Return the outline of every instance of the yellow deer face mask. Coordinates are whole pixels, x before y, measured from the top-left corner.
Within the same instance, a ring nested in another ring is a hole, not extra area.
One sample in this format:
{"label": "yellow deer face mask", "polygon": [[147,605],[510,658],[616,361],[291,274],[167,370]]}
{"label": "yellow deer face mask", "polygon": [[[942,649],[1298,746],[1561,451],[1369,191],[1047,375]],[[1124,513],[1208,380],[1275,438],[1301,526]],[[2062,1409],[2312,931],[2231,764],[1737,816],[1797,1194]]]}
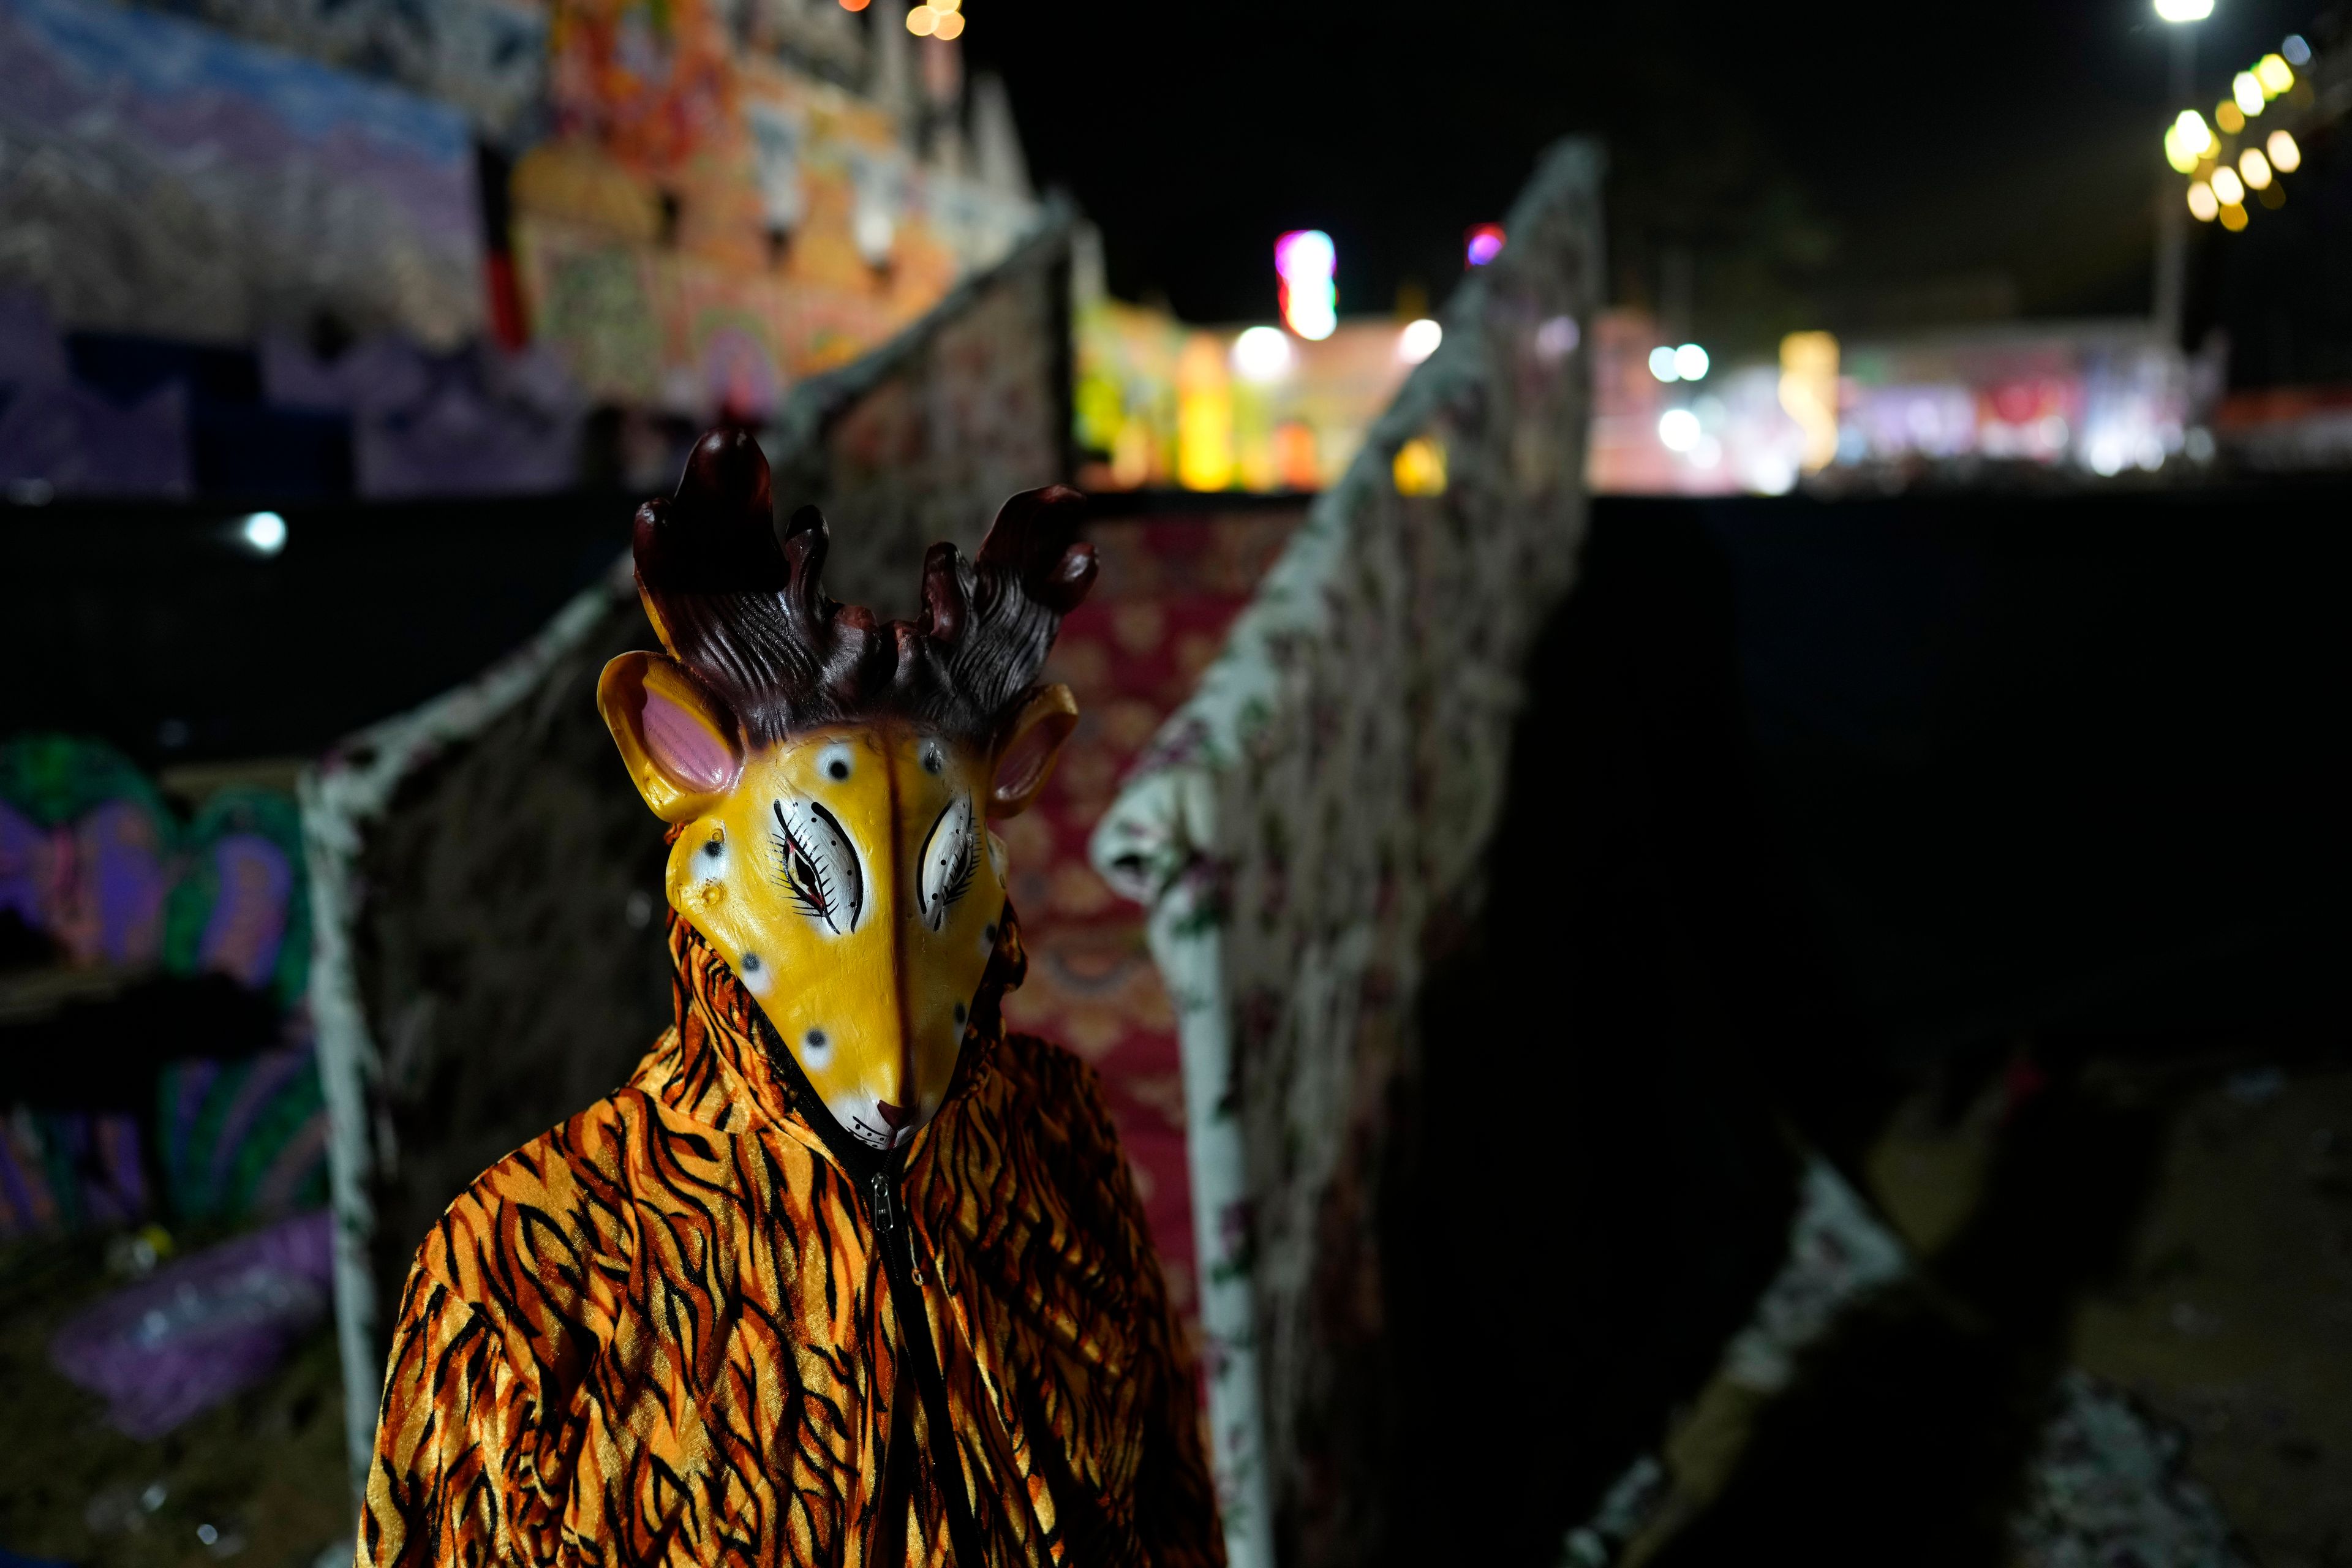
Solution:
{"label": "yellow deer face mask", "polygon": [[1075,542],[1079,497],[1065,489],[1029,492],[1007,501],[974,561],[942,544],[926,557],[921,618],[877,625],[868,610],[834,604],[818,585],[829,538],[822,517],[803,507],[777,537],[764,459],[748,435],[717,431],[698,444],[675,500],[649,502],[637,515],[634,550],[641,598],[669,654],[628,653],[606,666],[598,702],[639,791],[658,816],[679,826],[666,874],[669,902],[730,965],[843,1131],[877,1152],[907,1143],[942,1105],[970,1014],[1005,915],[1004,852],[988,822],[1023,811],[1039,792],[1077,714],[1067,688],[1033,684],[1063,615],[1084,596],[1096,571],[1091,548]]}

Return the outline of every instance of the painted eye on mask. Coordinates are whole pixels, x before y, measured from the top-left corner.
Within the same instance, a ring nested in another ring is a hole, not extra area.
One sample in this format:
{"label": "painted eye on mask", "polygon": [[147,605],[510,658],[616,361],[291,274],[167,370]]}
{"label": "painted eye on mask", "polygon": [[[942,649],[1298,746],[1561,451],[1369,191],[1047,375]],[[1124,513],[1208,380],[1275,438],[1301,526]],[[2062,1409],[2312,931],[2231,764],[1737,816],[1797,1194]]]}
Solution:
{"label": "painted eye on mask", "polygon": [[960,797],[945,809],[928,835],[919,858],[917,889],[918,908],[928,928],[935,932],[943,929],[949,910],[971,885],[979,864],[970,797]]}
{"label": "painted eye on mask", "polygon": [[863,874],[856,850],[837,820],[820,804],[805,801],[776,802],[773,810],[777,831],[772,837],[778,858],[780,884],[807,915],[837,934],[856,929],[863,910]]}

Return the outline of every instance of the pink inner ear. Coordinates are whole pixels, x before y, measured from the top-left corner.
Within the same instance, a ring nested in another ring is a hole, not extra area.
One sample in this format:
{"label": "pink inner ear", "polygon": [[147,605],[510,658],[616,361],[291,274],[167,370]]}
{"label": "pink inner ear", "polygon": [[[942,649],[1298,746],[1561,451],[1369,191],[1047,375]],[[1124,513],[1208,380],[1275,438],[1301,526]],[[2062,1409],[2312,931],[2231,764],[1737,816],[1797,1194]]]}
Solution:
{"label": "pink inner ear", "polygon": [[644,692],[642,727],[645,742],[656,764],[677,784],[693,792],[719,791],[733,782],[737,762],[731,751],[698,716],[648,687]]}

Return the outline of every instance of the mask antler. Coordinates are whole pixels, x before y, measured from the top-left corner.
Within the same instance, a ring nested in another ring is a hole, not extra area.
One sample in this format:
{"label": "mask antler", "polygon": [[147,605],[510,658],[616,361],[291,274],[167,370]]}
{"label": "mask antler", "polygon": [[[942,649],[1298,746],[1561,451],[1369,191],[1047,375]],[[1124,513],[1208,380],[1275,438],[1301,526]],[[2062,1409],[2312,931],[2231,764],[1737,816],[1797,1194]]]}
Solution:
{"label": "mask antler", "polygon": [[731,712],[748,744],[760,747],[812,726],[895,715],[992,746],[1031,692],[1063,617],[1084,599],[1098,569],[1092,547],[1077,540],[1084,497],[1059,485],[1020,494],[1006,501],[973,560],[946,542],[934,545],[924,559],[921,619],[877,624],[870,609],[834,602],[821,587],[830,532],[816,508],[801,507],[777,540],[766,459],[747,432],[722,428],[698,442],[674,499],[646,502],[635,518],[634,553],[641,600],[666,647]]}

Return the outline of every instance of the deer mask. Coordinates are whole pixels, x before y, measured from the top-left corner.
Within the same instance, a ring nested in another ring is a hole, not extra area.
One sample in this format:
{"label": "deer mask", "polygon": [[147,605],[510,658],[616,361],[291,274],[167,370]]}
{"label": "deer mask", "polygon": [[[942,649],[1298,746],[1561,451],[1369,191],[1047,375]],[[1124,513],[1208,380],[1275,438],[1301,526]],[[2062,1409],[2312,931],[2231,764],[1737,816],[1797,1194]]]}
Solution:
{"label": "deer mask", "polygon": [[630,652],[605,666],[597,702],[646,805],[676,828],[665,881],[670,904],[730,964],[842,1129],[877,1151],[906,1143],[941,1107],[1006,906],[1004,850],[987,823],[1025,810],[1042,787],[1077,714],[1068,688],[1034,684],[1063,616],[1085,596],[1097,569],[1091,547],[1075,542],[1080,497],[1060,487],[1019,494],[1004,504],[973,561],[942,542],[925,556],[919,620],[878,623],[868,609],[835,604],[819,586],[829,540],[823,516],[803,507],[777,537],[765,459],[749,435],[721,429],[698,443],[674,500],[647,501],[634,521],[634,558],[641,600],[668,655]]}

